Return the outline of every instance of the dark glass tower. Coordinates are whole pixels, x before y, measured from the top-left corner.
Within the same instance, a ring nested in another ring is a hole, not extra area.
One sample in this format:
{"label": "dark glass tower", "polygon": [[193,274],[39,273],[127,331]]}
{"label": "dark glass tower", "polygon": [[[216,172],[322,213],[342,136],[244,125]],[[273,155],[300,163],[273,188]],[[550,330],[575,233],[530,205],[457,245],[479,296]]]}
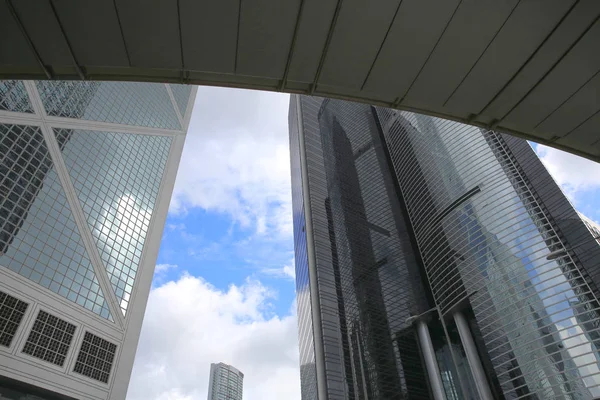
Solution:
{"label": "dark glass tower", "polygon": [[435,118],[335,100],[292,96],[290,108],[290,135],[302,390],[303,399],[474,399],[478,398],[585,399],[600,396],[600,356],[598,352],[598,293],[600,247],[532,150],[524,140]]}

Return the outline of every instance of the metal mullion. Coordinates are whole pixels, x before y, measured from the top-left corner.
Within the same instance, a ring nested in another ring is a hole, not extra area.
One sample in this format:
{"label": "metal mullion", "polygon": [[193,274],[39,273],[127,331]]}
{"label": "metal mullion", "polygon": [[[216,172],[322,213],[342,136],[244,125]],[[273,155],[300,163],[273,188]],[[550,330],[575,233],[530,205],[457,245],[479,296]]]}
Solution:
{"label": "metal mullion", "polygon": [[[483,309],[478,310],[475,314],[488,314],[482,317],[479,321],[481,329],[486,329],[493,325],[493,322],[486,324],[481,323],[490,318],[495,318],[495,315],[500,314],[504,310],[511,307],[511,305],[506,305],[499,308],[492,304],[492,305]],[[585,291],[580,294],[575,293],[574,296],[576,297],[590,293]],[[564,300],[561,300],[551,304],[547,307],[553,306],[562,302]],[[543,273],[538,275],[539,276],[546,274],[548,272],[554,272],[557,270],[548,270]],[[553,296],[549,296],[544,299],[550,299]],[[491,310],[495,308],[495,311],[489,312]],[[567,297],[569,299],[573,297]],[[525,281],[519,282],[524,283]],[[548,279],[546,278],[544,282]],[[525,298],[526,300],[529,296]],[[511,315],[514,311],[510,313]]]}
{"label": "metal mullion", "polygon": [[[564,311],[555,312],[546,316],[551,321],[550,323],[538,328],[538,330],[552,326],[556,327],[559,323],[589,312],[596,311],[600,310],[600,307],[580,313],[573,313],[573,314],[555,321],[550,318],[553,315],[564,312]],[[502,347],[502,344],[494,347],[490,348],[490,344],[498,340],[499,339],[494,339],[486,343],[486,348],[487,346],[490,353],[495,351]],[[553,333],[548,333],[522,344],[521,343],[521,347],[528,345],[535,342],[541,338],[547,337],[552,335]],[[569,329],[573,327],[565,327],[567,328],[557,329],[554,333],[558,333]],[[496,360],[500,357],[506,353],[502,353],[490,359],[492,362]],[[542,319],[546,317],[542,317],[542,318],[534,320],[534,322]],[[564,293],[565,291],[558,293],[559,294]],[[514,328],[511,332],[515,331]]]}
{"label": "metal mullion", "polygon": [[[432,272],[436,272],[438,275],[452,267],[452,265],[448,265],[443,269],[442,270],[434,269],[434,266],[431,266],[431,268]],[[513,249],[519,245],[520,244],[517,244],[510,247],[505,251],[498,254],[504,254],[508,253],[513,255],[515,254],[511,252],[509,253],[509,250]],[[434,261],[436,260],[435,258],[431,260],[431,263],[435,263],[437,265],[439,262]],[[463,247],[462,247],[456,251],[461,250],[462,250],[466,247],[468,247],[468,244]],[[441,277],[446,275],[445,273],[438,278],[436,278],[436,280],[441,279]],[[436,258],[438,254],[444,255],[440,252],[435,254]],[[505,257],[500,260],[501,261],[505,260],[509,257]],[[533,228],[530,232],[535,232],[534,231]],[[467,258],[471,260],[471,257]]]}
{"label": "metal mullion", "polygon": [[[543,322],[544,318],[550,319],[551,323],[541,326],[537,326],[538,330],[549,327],[553,325],[557,326],[556,325],[560,322],[582,315],[586,313],[600,310],[600,307],[591,310],[587,310],[583,312],[577,313],[573,313],[573,316],[570,316],[557,321],[552,321],[551,317],[557,314],[563,313],[568,310],[572,310],[569,305],[567,308],[560,309],[559,311],[555,311],[551,314],[537,318],[532,321],[528,321],[528,328],[532,324],[541,321]],[[512,333],[517,332],[519,328],[515,328],[510,330],[504,330],[504,338],[508,337],[508,334]],[[492,343],[500,339],[493,339],[488,342],[486,342],[486,346],[491,347],[491,343]],[[502,344],[494,347],[488,351],[492,352],[502,347]],[[543,300],[553,297],[551,296],[541,299]],[[490,334],[488,334],[483,336],[484,338]],[[562,303],[558,302],[553,305]]]}
{"label": "metal mullion", "polygon": [[[566,298],[568,298],[565,293],[584,286],[580,284],[575,286],[569,286],[569,288],[545,297],[541,298],[543,300],[550,299],[555,296],[562,295]],[[524,301],[535,297],[539,297],[540,293],[537,292],[519,300]],[[543,290],[548,290],[556,287],[565,283],[566,282],[561,282],[551,286]],[[482,336],[485,338],[491,334],[491,332]],[[477,312],[476,315],[480,315],[480,312]],[[503,306],[503,309],[507,308],[507,306]],[[586,294],[590,292],[582,292]],[[486,326],[490,326],[493,324],[489,324]],[[576,292],[574,296],[577,296]]]}
{"label": "metal mullion", "polygon": [[[94,240],[77,196],[53,131],[45,119],[45,111],[42,118],[41,132],[49,154],[62,187],[77,229],[81,237],[83,246],[88,254],[95,275],[102,292],[103,296],[115,323],[119,329],[123,329],[124,325],[124,318],[120,308],[110,281]],[[34,110],[43,110],[41,98],[34,82],[25,82]],[[111,323],[107,318],[105,323]],[[95,315],[93,311],[85,309]]]}
{"label": "metal mullion", "polygon": [[[582,382],[584,378],[591,377],[595,375],[597,375],[597,373],[591,373],[591,374],[580,376]],[[516,398],[516,399],[531,398],[531,394],[526,394]],[[548,388],[553,388],[562,385],[564,385],[564,383],[560,383],[549,386]],[[592,362],[576,368],[579,368],[584,367],[590,365],[597,364],[597,362]],[[526,383],[515,388],[516,389],[521,388],[527,385]],[[562,372],[570,371],[574,369],[572,368],[570,369],[564,369]],[[586,389],[587,389],[598,386],[599,384],[596,385],[588,387],[586,385]],[[568,395],[574,391],[572,390],[568,392],[565,394]],[[510,379],[509,382],[513,380],[515,379]],[[534,394],[539,395],[539,392]]]}
{"label": "metal mullion", "polygon": [[[567,255],[576,269],[582,277],[584,276],[579,269],[573,259],[567,248]],[[589,286],[587,279],[583,278],[585,283],[592,294],[592,296],[598,303],[598,299],[594,293]],[[534,202],[539,208],[543,210],[535,197],[534,198]],[[566,249],[566,247],[562,241],[559,236],[559,243],[562,245],[563,249]],[[551,229],[557,237],[558,235],[556,231],[552,225]],[[509,157],[509,161],[510,161],[512,165],[515,165],[512,157]],[[532,193],[527,184],[526,190]],[[546,213],[544,211],[544,217],[548,220]],[[503,142],[502,147],[505,148],[505,144]]]}
{"label": "metal mullion", "polygon": [[[530,360],[525,363],[512,368],[508,369],[497,375],[498,377],[503,376],[524,366],[530,365],[533,361],[539,360],[534,358],[535,359]],[[552,356],[560,353],[565,350],[561,349],[551,353],[547,353],[546,352],[547,356]],[[584,342],[576,345],[570,348],[575,348],[586,345],[589,345],[589,342]],[[595,353],[592,351],[587,352],[577,356],[576,357],[584,356],[589,355]],[[584,333],[579,333],[568,338],[570,339],[575,338],[586,334]],[[506,381],[506,382],[510,382],[519,377],[515,377]],[[593,364],[597,365],[597,362],[594,362],[583,365],[585,366],[588,365]],[[599,328],[590,331],[593,332],[598,331]],[[580,366],[576,368],[582,368]],[[595,373],[591,375],[597,375]],[[506,363],[501,364],[505,365]]]}

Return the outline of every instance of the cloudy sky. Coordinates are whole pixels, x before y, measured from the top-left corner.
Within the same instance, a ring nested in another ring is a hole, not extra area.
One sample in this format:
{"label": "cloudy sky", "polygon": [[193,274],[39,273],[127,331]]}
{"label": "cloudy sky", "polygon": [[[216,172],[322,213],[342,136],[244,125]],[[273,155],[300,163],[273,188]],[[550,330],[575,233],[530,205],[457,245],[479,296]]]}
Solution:
{"label": "cloudy sky", "polygon": [[[228,362],[244,372],[244,400],[300,400],[300,392],[294,286],[293,250],[287,126],[288,95],[254,91],[201,87],[198,93],[165,230],[127,400],[206,400],[210,362]],[[577,208],[593,220],[600,221],[600,165],[544,146],[535,146],[537,152]]]}

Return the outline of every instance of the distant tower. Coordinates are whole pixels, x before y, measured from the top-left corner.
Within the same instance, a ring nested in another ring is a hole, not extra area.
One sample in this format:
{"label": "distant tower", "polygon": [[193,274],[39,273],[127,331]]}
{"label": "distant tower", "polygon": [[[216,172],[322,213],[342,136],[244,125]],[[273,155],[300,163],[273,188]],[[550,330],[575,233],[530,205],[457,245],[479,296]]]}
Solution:
{"label": "distant tower", "polygon": [[210,376],[208,395],[208,400],[242,400],[243,392],[243,382],[244,374],[234,367],[223,363],[211,363]]}

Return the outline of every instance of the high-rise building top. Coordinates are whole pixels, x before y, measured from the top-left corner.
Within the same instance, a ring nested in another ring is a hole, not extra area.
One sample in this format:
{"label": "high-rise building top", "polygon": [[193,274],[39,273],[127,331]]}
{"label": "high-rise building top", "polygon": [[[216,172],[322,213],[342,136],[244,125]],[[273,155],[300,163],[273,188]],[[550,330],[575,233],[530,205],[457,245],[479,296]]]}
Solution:
{"label": "high-rise building top", "polygon": [[211,363],[208,395],[208,400],[242,400],[243,396],[243,382],[244,374],[233,366],[223,363]]}
{"label": "high-rise building top", "polygon": [[592,234],[596,241],[600,244],[600,224],[599,224],[587,217],[583,214],[579,212],[579,215],[586,226]]}
{"label": "high-rise building top", "polygon": [[486,399],[497,398],[590,399],[600,396],[599,309],[600,246],[590,240],[590,233],[526,141],[445,120],[336,100],[293,96],[290,105],[290,135],[302,393],[303,399]]}
{"label": "high-rise building top", "polygon": [[17,398],[31,394],[46,398],[109,399],[125,398],[170,197],[196,90],[189,86],[141,83],[32,81],[0,81],[0,398]]}

